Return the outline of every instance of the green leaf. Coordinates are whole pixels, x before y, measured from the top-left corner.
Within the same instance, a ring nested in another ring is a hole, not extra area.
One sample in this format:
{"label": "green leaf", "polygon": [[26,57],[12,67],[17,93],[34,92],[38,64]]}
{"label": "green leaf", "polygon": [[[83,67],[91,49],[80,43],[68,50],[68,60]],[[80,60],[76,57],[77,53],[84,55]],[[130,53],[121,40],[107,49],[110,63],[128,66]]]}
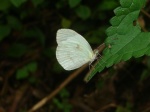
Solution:
{"label": "green leaf", "polygon": [[13,57],[17,58],[22,56],[26,53],[27,49],[27,46],[23,44],[19,43],[14,43],[16,44],[12,44],[8,50],[7,53],[7,55]]}
{"label": "green leaf", "polygon": [[29,82],[33,84],[37,84],[38,81],[36,77],[32,76],[30,76],[28,80]]}
{"label": "green leaf", "polygon": [[[137,58],[142,56],[146,54],[146,55],[150,55],[150,33],[148,32],[141,32],[141,28],[139,27],[138,22],[134,27],[133,23],[138,17],[140,11],[143,6],[144,3],[145,5],[146,0],[133,0],[131,5],[125,4],[125,6],[130,6],[127,8],[128,7],[125,8],[121,6],[115,9],[114,11],[116,15],[116,16],[112,18],[110,22],[112,26],[109,27],[106,32],[108,37],[105,42],[106,46],[106,47],[101,58],[96,65],[88,75],[88,77],[84,80],[89,81],[97,72],[101,72],[105,67],[109,67],[113,65],[114,64],[118,63],[121,61],[126,61],[133,57]],[[122,3],[125,3],[126,0],[121,0]]]}
{"label": "green leaf", "polygon": [[10,0],[12,4],[16,7],[20,7],[23,3],[27,1],[28,0]]}
{"label": "green leaf", "polygon": [[26,30],[23,32],[23,36],[26,37],[30,38],[34,38],[37,39],[43,46],[45,43],[45,36],[42,31],[38,28],[34,27],[36,28],[29,29],[31,30]]}
{"label": "green leaf", "polygon": [[148,70],[144,70],[140,78],[140,80],[141,82],[149,77],[150,75]]}
{"label": "green leaf", "polygon": [[80,5],[81,6],[77,7],[76,12],[79,17],[85,20],[86,19],[90,17],[91,13],[91,12],[90,8],[86,6]]}
{"label": "green leaf", "polygon": [[[99,43],[104,41],[103,38],[98,38],[100,37],[104,37],[104,31],[105,31],[101,26],[101,29],[93,30],[91,30],[91,31],[87,33],[88,34],[84,36],[86,37],[90,37],[86,39],[89,41],[88,42],[92,44],[99,44]],[[105,29],[106,29],[106,28],[105,27]]]}
{"label": "green leaf", "polygon": [[36,71],[37,69],[37,63],[35,62],[30,62],[32,63],[27,64],[26,68],[28,71],[32,73]]}
{"label": "green leaf", "polygon": [[69,0],[69,6],[72,8],[76,7],[79,3],[80,5],[81,0]]}
{"label": "green leaf", "polygon": [[11,30],[10,26],[6,25],[0,25],[0,41],[1,41],[10,34]]}
{"label": "green leaf", "polygon": [[43,54],[47,57],[52,58],[56,55],[54,55],[55,53],[55,49],[54,49],[50,47],[49,48],[45,48],[43,51]]}
{"label": "green leaf", "polygon": [[104,1],[100,4],[99,5],[99,9],[102,10],[109,10],[113,9],[118,5],[116,1],[116,0],[113,1],[113,0],[109,1]]}
{"label": "green leaf", "polygon": [[17,71],[16,75],[16,79],[20,80],[21,79],[27,78],[29,74],[28,73],[27,69],[24,67],[18,70]]}
{"label": "green leaf", "polygon": [[63,28],[69,28],[71,24],[71,21],[65,18],[63,18],[61,24]]}
{"label": "green leaf", "polygon": [[2,11],[6,11],[11,5],[10,1],[8,0],[0,0],[0,10]]}
{"label": "green leaf", "polygon": [[53,102],[59,109],[63,109],[63,105],[64,106],[58,99],[54,98],[53,97]]}
{"label": "green leaf", "polygon": [[57,1],[55,5],[57,9],[63,8],[64,6],[68,5],[68,1],[67,3],[66,0],[61,0]]}
{"label": "green leaf", "polygon": [[72,108],[72,104],[71,106],[70,103],[68,101],[69,93],[66,89],[62,89],[60,93],[59,92],[61,100],[59,100],[55,98],[53,98],[53,102],[57,107],[58,108],[64,112],[70,112]]}
{"label": "green leaf", "polygon": [[133,112],[129,109],[125,107],[119,106],[117,107],[115,112]]}
{"label": "green leaf", "polygon": [[61,90],[59,94],[60,94],[61,98],[68,98],[70,95],[68,91],[64,88],[64,89]]}
{"label": "green leaf", "polygon": [[19,19],[14,16],[8,16],[7,19],[8,23],[10,27],[17,30],[21,30],[22,29],[22,25],[20,21],[18,20]]}
{"label": "green leaf", "polygon": [[17,71],[16,75],[16,79],[20,79],[18,80],[26,78],[29,76],[29,73],[34,73],[37,69],[37,63],[36,62],[32,62],[28,64],[18,70]]}
{"label": "green leaf", "polygon": [[36,7],[41,4],[42,4],[43,1],[44,3],[44,0],[32,0],[33,5]]}

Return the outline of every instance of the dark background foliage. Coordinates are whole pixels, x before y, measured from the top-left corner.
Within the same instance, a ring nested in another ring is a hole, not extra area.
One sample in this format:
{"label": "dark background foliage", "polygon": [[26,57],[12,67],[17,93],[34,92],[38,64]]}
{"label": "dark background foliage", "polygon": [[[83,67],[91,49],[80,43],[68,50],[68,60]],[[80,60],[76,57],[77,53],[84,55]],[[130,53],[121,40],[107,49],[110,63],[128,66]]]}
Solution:
{"label": "dark background foliage", "polygon": [[[0,112],[25,112],[43,98],[55,90],[72,72],[65,71],[58,63],[56,59],[55,52],[57,46],[56,41],[56,33],[59,28],[70,28],[78,32],[86,38],[93,48],[95,48],[105,41],[106,38],[105,31],[110,24],[109,23],[110,18],[114,15],[113,10],[119,5],[119,1],[113,0],[106,1],[106,0],[97,1],[85,0],[19,0],[1,0],[0,3]],[[39,112],[103,112],[129,112],[133,111],[140,112],[149,112],[150,99],[149,94],[150,94],[149,89],[150,85],[149,80],[149,57],[145,57],[138,59],[133,59],[128,62],[122,62],[112,68],[106,69],[101,73],[97,74],[90,82],[86,84],[83,79],[89,68],[85,70],[76,78],[64,88],[52,99],[36,111]],[[139,22],[148,21],[148,17],[141,13],[142,20],[141,18]],[[146,11],[149,12],[149,6],[146,4]]]}

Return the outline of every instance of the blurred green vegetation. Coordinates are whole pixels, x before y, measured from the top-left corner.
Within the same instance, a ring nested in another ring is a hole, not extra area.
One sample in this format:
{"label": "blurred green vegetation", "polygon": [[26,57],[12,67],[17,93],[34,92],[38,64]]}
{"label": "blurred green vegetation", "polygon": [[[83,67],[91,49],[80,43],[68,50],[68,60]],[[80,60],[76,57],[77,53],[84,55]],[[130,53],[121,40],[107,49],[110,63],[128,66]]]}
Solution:
{"label": "blurred green vegetation", "polygon": [[[108,19],[113,15],[112,10],[118,5],[117,1],[113,0],[106,2],[105,0],[101,1],[93,1],[71,0],[60,0],[56,1],[42,0],[0,0],[0,12],[1,10],[0,19],[0,30],[1,52],[1,60],[5,60],[8,61],[10,59],[15,62],[17,67],[17,63],[24,63],[15,70],[17,79],[27,78],[30,74],[26,68],[27,63],[28,64],[35,60],[37,67],[33,69],[39,68],[39,62],[36,61],[40,61],[44,58],[51,64],[51,71],[58,71],[57,67],[59,67],[56,61],[55,55],[56,41],[56,31],[60,28],[71,28],[79,32],[84,35],[90,43],[96,46],[103,42],[105,38],[105,30],[108,24],[109,24]],[[25,61],[32,57],[29,61]],[[109,16],[107,12],[111,14]],[[53,68],[53,66],[56,67],[57,68]],[[32,70],[32,65],[31,68]]]}
{"label": "blurred green vegetation", "polygon": [[[45,96],[54,90],[67,77],[70,72],[66,72],[58,63],[56,59],[55,53],[56,47],[56,31],[61,28],[70,28],[78,32],[86,38],[93,48],[95,48],[101,44],[106,39],[105,31],[110,24],[109,23],[110,18],[114,15],[113,11],[119,4],[119,0],[108,0],[110,1],[103,0],[99,1],[97,0],[93,1],[89,0],[58,0],[54,1],[50,0],[0,0],[0,67],[0,96],[1,94],[0,103],[0,110],[4,109],[5,111],[12,112],[25,112],[29,109],[36,103]],[[85,85],[82,81],[85,74],[84,72],[83,74],[60,92],[60,94],[45,106],[39,109],[38,112],[70,112],[73,110],[77,112],[83,112],[83,110],[73,106],[69,98],[76,99],[77,96],[84,96],[84,94],[89,94],[85,97],[90,106],[90,104],[92,95],[97,95],[98,91],[103,89],[108,88],[107,81],[115,77],[111,77],[107,78],[100,82],[100,81],[94,79],[89,83]],[[111,112],[117,112],[126,111],[130,112],[132,106],[126,104],[130,104],[131,101],[127,99],[124,106],[120,106],[116,107],[114,111],[108,111]],[[149,75],[149,70],[145,68],[140,80],[141,82],[146,80]],[[102,100],[98,100],[98,97],[93,97],[99,102],[91,106],[96,110],[98,110],[99,103],[104,101]],[[21,90],[25,94],[21,94],[20,101],[15,100],[18,94],[18,90]],[[111,99],[112,98],[106,96],[103,98],[107,98]],[[114,68],[110,70],[114,73]],[[106,95],[100,93],[99,96]],[[28,87],[24,89],[24,85]],[[79,105],[82,107],[85,105]],[[112,95],[114,93],[111,91]]]}

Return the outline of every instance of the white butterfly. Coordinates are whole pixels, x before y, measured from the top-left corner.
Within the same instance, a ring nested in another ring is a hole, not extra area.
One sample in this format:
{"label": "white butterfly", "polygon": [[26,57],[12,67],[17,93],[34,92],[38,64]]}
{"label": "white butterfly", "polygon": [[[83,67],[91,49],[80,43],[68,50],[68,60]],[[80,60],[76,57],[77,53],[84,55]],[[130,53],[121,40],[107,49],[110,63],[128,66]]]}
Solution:
{"label": "white butterfly", "polygon": [[89,44],[81,35],[74,31],[70,29],[59,29],[57,32],[56,38],[58,45],[56,51],[56,57],[61,66],[66,70],[72,70],[76,69],[89,62],[90,65],[96,58],[98,54],[98,50],[94,50],[94,52]]}

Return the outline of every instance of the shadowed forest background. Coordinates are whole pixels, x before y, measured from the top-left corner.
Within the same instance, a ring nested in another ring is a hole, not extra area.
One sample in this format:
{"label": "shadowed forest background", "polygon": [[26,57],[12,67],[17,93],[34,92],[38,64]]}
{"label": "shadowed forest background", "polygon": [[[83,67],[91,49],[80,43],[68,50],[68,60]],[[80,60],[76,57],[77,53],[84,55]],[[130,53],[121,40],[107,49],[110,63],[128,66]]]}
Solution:
{"label": "shadowed forest background", "polygon": [[[0,112],[27,112],[35,105],[44,98],[51,94],[55,89],[59,90],[57,94],[36,110],[36,112],[150,112],[150,58],[146,56],[137,59],[133,58],[126,62],[121,62],[113,67],[107,68],[100,73],[98,73],[86,84],[83,79],[89,70],[88,67],[81,72],[78,76],[74,78],[64,87],[60,90],[58,87],[63,84],[65,79],[73,74],[74,71],[66,71],[61,67],[56,59],[55,53],[57,45],[56,40],[56,33],[59,28],[69,28],[74,30],[85,37],[92,47],[94,49],[104,42],[107,37],[104,31],[110,26],[109,19],[114,16],[113,10],[120,5],[118,0],[52,0],[0,0]],[[149,31],[150,26],[149,22],[150,16],[148,13],[150,12],[150,2],[148,0],[144,9],[146,11],[141,11],[138,21],[141,26],[143,31]]]}

